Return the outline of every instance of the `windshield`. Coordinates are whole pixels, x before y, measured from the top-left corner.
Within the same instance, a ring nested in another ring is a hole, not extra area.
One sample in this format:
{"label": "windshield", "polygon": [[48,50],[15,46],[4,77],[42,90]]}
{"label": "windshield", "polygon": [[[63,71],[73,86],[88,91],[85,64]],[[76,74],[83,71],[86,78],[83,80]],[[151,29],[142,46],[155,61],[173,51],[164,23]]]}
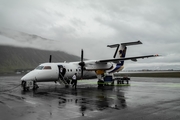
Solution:
{"label": "windshield", "polygon": [[34,69],[38,70],[50,70],[51,68],[51,66],[39,66]]}
{"label": "windshield", "polygon": [[34,69],[38,70],[42,70],[44,66],[39,66]]}

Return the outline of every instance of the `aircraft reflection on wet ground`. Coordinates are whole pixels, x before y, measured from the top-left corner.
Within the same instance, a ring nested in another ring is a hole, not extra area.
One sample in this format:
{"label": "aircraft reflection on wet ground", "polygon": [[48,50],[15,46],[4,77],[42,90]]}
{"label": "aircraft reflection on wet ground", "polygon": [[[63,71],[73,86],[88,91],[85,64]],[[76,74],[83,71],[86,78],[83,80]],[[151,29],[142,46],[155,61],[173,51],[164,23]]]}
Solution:
{"label": "aircraft reflection on wet ground", "polygon": [[66,106],[71,105],[72,109],[74,107],[79,107],[79,111],[83,114],[81,115],[84,116],[86,111],[102,111],[109,108],[112,109],[117,109],[117,110],[125,108],[127,106],[125,97],[121,87],[115,86],[108,86],[101,88],[97,88],[96,86],[92,87],[87,87],[87,88],[83,85],[78,85],[78,89],[76,90],[72,88],[61,88],[58,86],[54,87],[54,85],[47,85],[47,84],[40,87],[42,88],[32,93],[30,92],[28,93],[27,91],[26,93],[22,91],[23,93],[21,94],[31,94],[36,98],[42,98],[46,99],[48,96],[48,99],[58,99],[58,107],[61,109],[66,108]]}

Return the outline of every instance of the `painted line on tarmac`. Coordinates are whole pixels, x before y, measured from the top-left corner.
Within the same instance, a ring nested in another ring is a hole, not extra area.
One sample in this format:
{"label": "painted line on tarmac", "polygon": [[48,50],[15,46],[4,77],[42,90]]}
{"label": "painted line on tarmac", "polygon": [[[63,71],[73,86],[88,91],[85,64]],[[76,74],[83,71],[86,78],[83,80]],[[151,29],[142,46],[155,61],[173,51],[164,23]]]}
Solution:
{"label": "painted line on tarmac", "polygon": [[160,85],[158,86],[167,87],[176,88],[180,88],[180,83],[167,83],[165,84]]}
{"label": "painted line on tarmac", "polygon": [[35,105],[39,103],[33,101],[27,100],[24,101],[30,104]]}

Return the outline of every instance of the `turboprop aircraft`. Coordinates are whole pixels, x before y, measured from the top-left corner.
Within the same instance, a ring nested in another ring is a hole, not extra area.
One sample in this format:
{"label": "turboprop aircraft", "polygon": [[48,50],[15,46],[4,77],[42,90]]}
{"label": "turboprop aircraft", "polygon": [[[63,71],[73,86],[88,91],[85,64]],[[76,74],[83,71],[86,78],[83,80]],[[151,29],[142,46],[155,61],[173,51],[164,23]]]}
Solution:
{"label": "turboprop aircraft", "polygon": [[75,62],[52,63],[51,62],[51,55],[50,58],[49,63],[45,63],[41,64],[33,70],[28,73],[21,78],[21,84],[24,90],[28,89],[28,84],[26,83],[33,82],[30,84],[33,84],[33,89],[37,89],[37,85],[36,82],[58,82],[62,84],[68,85],[70,80],[75,73],[77,73],[77,79],[89,79],[98,77],[99,80],[102,80],[102,76],[106,73],[107,74],[113,74],[113,73],[121,71],[124,67],[124,61],[128,60],[137,61],[137,59],[144,58],[155,57],[159,55],[148,55],[144,56],[128,57],[124,57],[126,56],[127,46],[142,44],[142,42],[141,41],[137,41],[135,42],[131,42],[123,43],[119,44],[107,45],[107,47],[114,48],[116,48],[114,55],[112,59],[94,60],[88,60],[84,61],[83,55],[84,55],[83,49],[81,52],[81,61]]}

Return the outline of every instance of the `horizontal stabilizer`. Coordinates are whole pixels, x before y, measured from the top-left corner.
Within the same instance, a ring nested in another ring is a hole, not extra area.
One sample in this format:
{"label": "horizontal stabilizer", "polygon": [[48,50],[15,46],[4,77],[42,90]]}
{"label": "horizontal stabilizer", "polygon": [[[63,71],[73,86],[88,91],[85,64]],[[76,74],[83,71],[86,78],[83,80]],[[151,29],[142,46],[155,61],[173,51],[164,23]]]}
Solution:
{"label": "horizontal stabilizer", "polygon": [[142,42],[141,41],[137,41],[135,42],[131,42],[123,43],[119,44],[107,45],[107,47],[114,48],[119,46],[120,45],[126,46],[135,45],[142,44]]}
{"label": "horizontal stabilizer", "polygon": [[114,44],[112,45],[107,45],[107,47],[113,48],[116,47],[117,47],[121,44]]}
{"label": "horizontal stabilizer", "polygon": [[135,45],[142,44],[142,42],[141,41],[137,41],[135,42],[131,42],[125,43],[121,43],[121,45],[126,46]]}

